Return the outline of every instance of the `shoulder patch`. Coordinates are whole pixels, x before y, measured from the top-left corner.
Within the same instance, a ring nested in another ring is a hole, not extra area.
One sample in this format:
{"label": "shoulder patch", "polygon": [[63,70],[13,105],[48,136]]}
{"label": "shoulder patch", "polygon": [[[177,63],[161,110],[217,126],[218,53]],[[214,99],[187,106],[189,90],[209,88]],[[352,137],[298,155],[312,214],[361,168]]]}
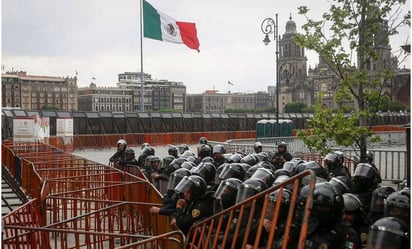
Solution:
{"label": "shoulder patch", "polygon": [[200,213],[199,209],[193,209],[192,212],[192,217],[195,218],[200,215]]}

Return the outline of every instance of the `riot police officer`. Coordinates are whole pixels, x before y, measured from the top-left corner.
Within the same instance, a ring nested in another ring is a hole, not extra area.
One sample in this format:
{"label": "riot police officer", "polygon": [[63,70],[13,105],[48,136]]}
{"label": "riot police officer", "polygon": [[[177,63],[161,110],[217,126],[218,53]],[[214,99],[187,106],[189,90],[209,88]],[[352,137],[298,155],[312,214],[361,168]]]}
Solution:
{"label": "riot police officer", "polygon": [[168,155],[172,155],[174,158],[178,158],[179,157],[178,154],[178,148],[175,146],[170,146],[168,149]]}
{"label": "riot police officer", "polygon": [[126,140],[122,139],[121,139],[116,143],[117,151],[110,157],[109,161],[110,163],[114,163],[114,162],[125,158],[125,151],[127,148],[127,144]]}
{"label": "riot police officer", "polygon": [[[344,207],[343,195],[334,189],[334,187],[330,184],[326,182],[324,183],[316,183],[313,195],[313,204],[305,246],[306,249],[331,248],[341,249],[346,248],[355,249],[355,245],[360,244],[360,239],[359,235],[352,227],[345,225],[342,218],[342,214]],[[303,204],[308,196],[309,190],[309,186],[307,185],[302,188],[300,192],[300,202]]]}
{"label": "riot police officer", "polygon": [[292,160],[292,156],[287,150],[287,144],[283,141],[278,144],[278,150],[273,156],[271,161],[277,170],[278,169],[282,168],[284,163],[287,161],[291,161]]}
{"label": "riot police officer", "polygon": [[263,146],[261,142],[255,142],[254,145],[254,152],[257,154],[261,152],[262,152],[263,148]]}
{"label": "riot police officer", "polygon": [[378,187],[378,178],[379,172],[373,167],[367,163],[361,163],[357,165],[352,177],[354,184],[353,193],[357,195],[362,201],[364,205],[365,212],[369,212],[370,205],[372,196],[372,192]]}
{"label": "riot police officer", "polygon": [[179,198],[178,194],[176,193],[174,189],[184,176],[190,176],[191,172],[187,169],[183,168],[181,168],[176,170],[171,174],[167,187],[167,192],[164,196],[162,201],[162,205],[161,207],[153,206],[149,209],[150,213],[170,216],[175,210],[177,201]]}
{"label": "riot police officer", "polygon": [[334,153],[328,153],[325,157],[324,162],[327,170],[328,176],[329,174],[329,179],[336,176],[350,176],[349,172],[340,162],[337,155]]}
{"label": "riot police officer", "polygon": [[182,194],[183,198],[178,200],[176,204],[176,208],[172,216],[171,225],[176,226],[186,235],[189,231],[190,227],[197,221],[210,216],[213,214],[212,204],[208,201],[203,198],[203,194],[206,190],[206,184],[202,177],[195,175],[191,176],[185,176],[179,183],[175,188],[175,190],[178,194]]}
{"label": "riot police officer", "polygon": [[389,186],[379,186],[379,187],[375,189],[372,193],[371,203],[368,215],[368,218],[371,223],[373,223],[379,219],[384,217],[384,204],[386,199],[391,193],[395,192],[395,189]]}
{"label": "riot police officer", "polygon": [[402,191],[397,191],[390,194],[389,195],[385,200],[384,205],[384,216],[387,217],[389,216],[396,217],[402,220],[410,227],[410,196],[405,193],[400,192]]}
{"label": "riot police officer", "polygon": [[224,163],[225,163],[225,157],[224,159],[225,150],[224,146],[219,144],[218,144],[213,147],[213,157],[215,166],[218,167]]}
{"label": "riot police officer", "polygon": [[123,158],[119,159],[114,162],[116,168],[118,168],[122,170],[127,170],[123,167],[127,165],[132,165],[137,166],[137,162],[138,163],[135,157],[135,153],[133,149],[132,148],[128,148],[124,151],[125,157],[126,158]]}

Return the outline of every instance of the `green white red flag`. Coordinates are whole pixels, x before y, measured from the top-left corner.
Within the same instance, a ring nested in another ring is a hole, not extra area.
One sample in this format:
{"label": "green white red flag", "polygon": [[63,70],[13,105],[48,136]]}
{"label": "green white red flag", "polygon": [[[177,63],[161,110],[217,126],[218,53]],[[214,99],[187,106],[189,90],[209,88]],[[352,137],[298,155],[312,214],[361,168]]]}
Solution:
{"label": "green white red flag", "polygon": [[197,32],[195,23],[183,22],[177,21],[173,18],[161,12],[156,9],[150,4],[147,1],[143,0],[143,15],[144,33],[144,37],[162,41],[180,44],[184,44],[190,48],[199,51],[199,47],[200,45],[197,36]]}

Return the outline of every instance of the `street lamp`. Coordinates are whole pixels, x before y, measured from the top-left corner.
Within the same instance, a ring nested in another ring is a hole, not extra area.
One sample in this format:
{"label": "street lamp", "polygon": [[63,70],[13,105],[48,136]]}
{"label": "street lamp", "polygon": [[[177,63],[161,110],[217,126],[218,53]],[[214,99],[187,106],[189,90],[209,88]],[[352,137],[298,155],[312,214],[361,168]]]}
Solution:
{"label": "street lamp", "polygon": [[261,24],[261,28],[262,32],[266,35],[263,41],[265,45],[268,45],[271,41],[269,37],[269,34],[274,34],[274,38],[276,49],[276,64],[275,69],[276,67],[276,119],[277,129],[276,134],[278,138],[280,136],[279,117],[279,83],[280,85],[279,76],[278,64],[279,58],[279,47],[278,26],[278,15],[276,12],[274,21],[272,18],[265,18]]}

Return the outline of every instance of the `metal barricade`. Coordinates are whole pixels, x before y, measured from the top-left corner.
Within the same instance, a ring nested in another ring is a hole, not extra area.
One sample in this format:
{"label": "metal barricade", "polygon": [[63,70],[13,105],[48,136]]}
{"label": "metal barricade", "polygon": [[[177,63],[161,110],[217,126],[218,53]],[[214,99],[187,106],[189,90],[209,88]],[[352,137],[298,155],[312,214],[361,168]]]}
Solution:
{"label": "metal barricade", "polygon": [[184,236],[177,230],[171,227],[169,217],[160,215],[151,215],[149,210],[152,205],[159,205],[162,201],[162,197],[152,184],[146,180],[139,170],[129,167],[123,171],[79,157],[63,153],[55,148],[41,144],[22,145],[16,146],[11,143],[3,143],[2,149],[3,165],[9,169],[15,166],[15,157],[21,160],[22,186],[27,190],[27,194],[33,198],[29,203],[3,217],[3,248],[140,248],[157,243],[157,248],[180,248],[184,241]]}
{"label": "metal barricade", "polygon": [[[295,176],[290,178],[279,184],[269,188],[223,211],[192,226],[188,234],[185,248],[244,248],[247,244],[255,248],[259,248],[263,234],[264,222],[270,222],[271,229],[264,238],[266,242],[264,248],[273,248],[274,243],[278,243],[282,249],[288,248],[288,245],[296,242],[296,248],[301,249],[305,248],[305,241],[309,224],[308,223],[313,200],[313,191],[315,187],[316,177],[314,171],[305,171]],[[283,193],[286,188],[292,189],[287,217],[279,217],[281,207]],[[299,191],[302,185],[302,178],[309,177],[308,195],[303,206],[299,201],[298,198]],[[269,195],[276,190],[280,191],[275,201],[276,204],[274,210],[269,209]],[[280,232],[283,236],[283,241],[274,241],[275,236],[279,236]],[[279,226],[281,218],[285,223]],[[292,242],[290,238],[298,240]]]}

